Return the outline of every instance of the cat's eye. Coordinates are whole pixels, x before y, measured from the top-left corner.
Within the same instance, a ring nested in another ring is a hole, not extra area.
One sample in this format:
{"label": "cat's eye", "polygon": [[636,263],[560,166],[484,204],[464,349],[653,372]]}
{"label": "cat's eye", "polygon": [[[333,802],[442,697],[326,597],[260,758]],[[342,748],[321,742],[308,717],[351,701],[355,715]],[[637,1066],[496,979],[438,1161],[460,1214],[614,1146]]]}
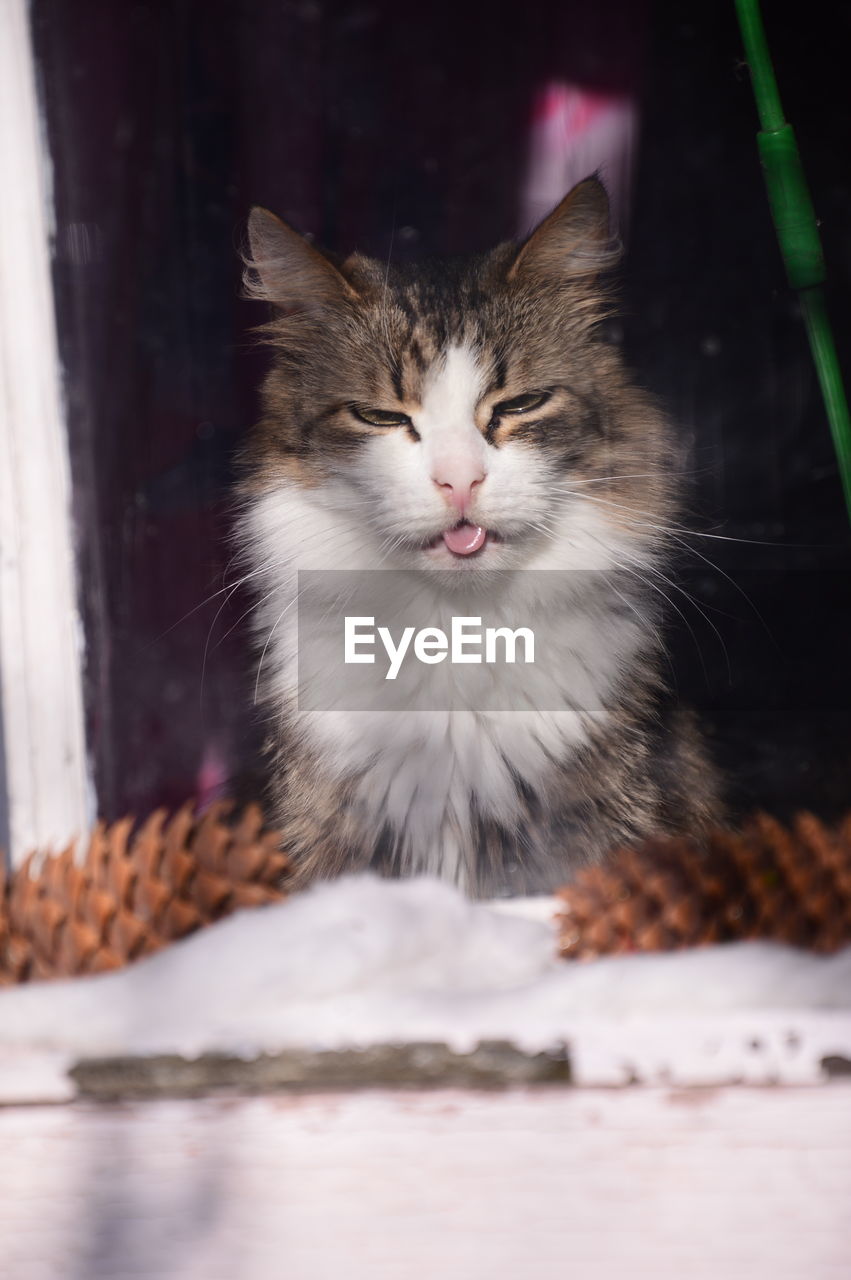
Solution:
{"label": "cat's eye", "polygon": [[494,409],[495,416],[525,413],[540,407],[550,398],[550,393],[546,391],[538,391],[521,395],[496,405]]}
{"label": "cat's eye", "polygon": [[410,425],[411,418],[402,412],[362,407],[357,405],[351,405],[350,409],[354,416],[363,422],[376,427],[394,427]]}

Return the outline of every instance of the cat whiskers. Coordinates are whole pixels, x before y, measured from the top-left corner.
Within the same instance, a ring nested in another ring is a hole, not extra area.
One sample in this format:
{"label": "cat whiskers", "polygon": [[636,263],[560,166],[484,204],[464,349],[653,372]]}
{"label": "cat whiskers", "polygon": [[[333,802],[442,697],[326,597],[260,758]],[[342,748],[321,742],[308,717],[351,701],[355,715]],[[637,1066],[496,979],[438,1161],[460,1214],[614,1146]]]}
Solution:
{"label": "cat whiskers", "polygon": [[383,334],[391,367],[398,362],[395,354],[390,331],[388,302],[389,278],[392,255],[395,237],[395,208],[393,218],[383,281],[381,311]]}
{"label": "cat whiskers", "polygon": [[[199,689],[199,706],[203,705],[203,698],[207,663],[210,652],[210,643],[217,623],[222,613],[238,590],[248,581],[271,568],[275,563],[275,559],[271,559],[263,565],[259,566],[230,585],[224,599],[217,609],[208,629],[203,652]],[[267,592],[240,617],[216,643],[213,651],[221,645],[244,618],[267,599],[272,592]],[[217,591],[216,595],[223,593]]]}
{"label": "cat whiskers", "polygon": [[[224,598],[217,609],[208,629],[203,652],[199,688],[199,704],[203,703],[205,676],[211,640],[217,623],[222,613],[238,590],[246,584],[269,570],[274,563],[273,558],[243,574],[233,582],[229,582],[206,597],[151,641],[147,648],[159,643],[185,622],[220,596]],[[241,558],[242,553],[238,553],[229,560],[224,571],[226,575],[235,559]],[[242,618],[240,618],[217,643],[216,647],[223,642]]]}
{"label": "cat whiskers", "polygon": [[[613,569],[629,574],[648,588],[659,594],[666,603],[682,620],[693,640],[706,679],[708,684],[708,672],[698,638],[687,616],[664,589],[651,579],[651,575],[684,597],[701,616],[714,633],[723,652],[729,678],[731,675],[731,667],[726,644],[720,631],[698,602],[686,589],[662,572],[659,567],[643,558],[632,556],[625,548],[618,546],[616,553],[619,560],[610,560]],[[537,522],[535,526],[543,532],[553,534],[565,531],[555,514],[550,514],[541,522]],[[585,529],[583,536],[589,538],[604,550],[608,559],[612,557],[612,547],[596,535]],[[611,585],[610,577],[606,569],[591,571],[603,573]],[[657,639],[661,640],[661,635],[656,631]]]}
{"label": "cat whiskers", "polygon": [[[727,671],[728,679],[732,680],[732,670],[726,644],[720,630],[694,597],[686,589],[663,573],[658,567],[636,557],[632,557],[622,548],[618,548],[618,556],[628,563],[613,562],[613,568],[629,574],[662,596],[669,608],[673,609],[683,621],[695,645],[707,685],[709,684],[708,672],[701,647],[694,629],[685,613],[657,583],[651,579],[651,575],[679,594],[697,611],[714,633],[722,650]],[[606,544],[594,534],[588,534],[591,538],[605,548]]]}
{"label": "cat whiskers", "polygon": [[[648,520],[635,520],[628,517],[619,516],[624,523],[634,528],[649,528],[659,532],[672,541],[683,551],[697,558],[727,581],[746,603],[765,631],[772,643],[776,643],[770,628],[751,598],[735,579],[700,550],[690,545],[687,538],[694,537],[739,543],[746,545],[774,546],[778,544],[698,532],[681,525],[675,526],[662,525]],[[595,503],[620,511],[631,511],[646,517],[651,513],[595,496],[583,494],[577,496],[581,501]]]}
{"label": "cat whiskers", "polygon": [[[662,525],[647,519],[640,527],[652,528],[668,535],[701,538],[753,546],[777,547],[776,542],[743,538],[711,533],[692,529],[684,525]],[[652,513],[640,508],[623,503],[618,503],[613,500],[576,492],[577,487],[579,483],[590,483],[594,481],[587,481],[569,485],[556,485],[553,489],[565,496],[574,496],[582,501],[605,505],[619,511],[628,512],[641,517],[651,517]],[[599,479],[619,480],[626,477],[604,477]]]}
{"label": "cat whiskers", "polygon": [[[256,567],[233,583],[228,583],[210,594],[188,611],[184,615],[149,642],[148,648],[158,643],[211,602],[223,594],[231,594],[243,585],[265,570],[269,566],[265,565]],[[232,557],[225,569],[226,572],[235,557]]]}
{"label": "cat whiskers", "polygon": [[[264,661],[270,645],[279,626],[287,614],[298,602],[306,588],[299,588],[277,616],[266,638],[258,663],[254,688],[253,703],[257,704],[260,682]],[[351,549],[353,536],[356,537],[358,531],[350,529],[340,529],[336,541],[329,544],[327,540],[323,543],[323,551],[330,553],[330,560],[334,559],[335,547]],[[293,563],[298,557],[293,552],[308,539],[303,538],[297,541],[288,540],[288,561],[291,571],[297,575],[298,571]],[[273,587],[258,604],[266,603],[271,597],[275,590],[280,590],[289,584],[281,583]]]}
{"label": "cat whiskers", "polygon": [[259,659],[254,689],[253,703],[256,707],[259,691],[259,686],[263,663],[269,646],[280,623],[292,607],[296,605],[303,591],[296,591],[294,596],[278,615],[275,622],[269,632]]}
{"label": "cat whiskers", "polygon": [[658,473],[626,473],[617,475],[596,477],[571,482],[570,487],[564,486],[557,486],[567,492],[570,492],[577,488],[595,484],[608,483],[631,479],[658,479]]}

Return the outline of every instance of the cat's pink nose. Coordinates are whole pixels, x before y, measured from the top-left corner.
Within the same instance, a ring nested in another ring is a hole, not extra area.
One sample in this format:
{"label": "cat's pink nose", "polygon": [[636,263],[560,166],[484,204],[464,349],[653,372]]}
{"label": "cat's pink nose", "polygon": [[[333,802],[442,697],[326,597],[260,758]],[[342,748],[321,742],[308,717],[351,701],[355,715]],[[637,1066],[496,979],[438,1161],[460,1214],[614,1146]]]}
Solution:
{"label": "cat's pink nose", "polygon": [[472,463],[465,465],[457,463],[451,466],[435,467],[432,478],[447,503],[458,510],[459,514],[464,514],[471,504],[475,487],[485,479],[484,470],[478,464]]}

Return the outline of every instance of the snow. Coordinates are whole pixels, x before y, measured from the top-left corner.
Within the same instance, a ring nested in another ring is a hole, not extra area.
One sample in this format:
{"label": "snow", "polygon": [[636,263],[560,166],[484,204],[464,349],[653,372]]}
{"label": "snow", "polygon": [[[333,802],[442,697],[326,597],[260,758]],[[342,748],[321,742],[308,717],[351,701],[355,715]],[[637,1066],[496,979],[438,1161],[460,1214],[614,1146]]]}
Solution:
{"label": "snow", "polygon": [[[794,1080],[819,1079],[818,1063],[828,1054],[851,1055],[851,948],[828,958],[769,943],[743,943],[678,953],[609,958],[582,964],[556,958],[553,903],[490,904],[471,901],[446,884],[424,878],[392,882],[361,874],[319,886],[281,903],[240,913],[120,972],[84,979],[25,986],[0,993],[0,1087],[12,1090],[29,1052],[41,1063],[117,1054],[179,1053],[190,1058],[210,1049],[246,1055],[297,1047],[332,1050],[386,1043],[439,1041],[464,1054],[482,1040],[505,1040],[532,1054],[570,1043],[575,1076],[598,1084],[676,1073],[683,1079],[775,1079],[791,1069]],[[801,1035],[811,1037],[810,1053],[801,1053]],[[758,1050],[745,1052],[759,1025]]]}

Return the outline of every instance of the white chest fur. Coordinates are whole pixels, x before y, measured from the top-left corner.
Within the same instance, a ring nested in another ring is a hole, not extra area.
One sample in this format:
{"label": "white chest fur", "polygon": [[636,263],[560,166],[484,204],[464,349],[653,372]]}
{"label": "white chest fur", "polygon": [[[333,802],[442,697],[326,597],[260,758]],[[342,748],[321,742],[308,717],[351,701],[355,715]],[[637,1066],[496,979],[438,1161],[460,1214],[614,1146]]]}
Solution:
{"label": "white chest fur", "polygon": [[[457,681],[451,663],[440,666],[441,696],[436,710],[331,710],[300,712],[297,705],[298,664],[297,585],[299,569],[361,570],[382,563],[365,523],[336,503],[332,493],[305,492],[294,488],[269,494],[255,502],[243,525],[261,603],[257,610],[257,631],[262,652],[257,683],[270,714],[285,714],[331,776],[358,779],[359,798],[366,814],[378,827],[389,822],[399,835],[399,850],[409,866],[463,881],[458,853],[476,812],[511,826],[518,804],[517,779],[536,788],[584,743],[595,720],[599,722],[614,685],[646,636],[638,618],[608,615],[597,586],[606,573],[595,560],[599,574],[553,572],[553,585],[575,584],[572,593],[542,599],[540,589],[530,593],[524,617],[533,630],[543,625],[553,639],[545,666],[537,672],[536,710],[487,710],[488,701],[471,700],[469,683]],[[309,639],[313,655],[340,653],[340,615],[331,610],[316,614]],[[431,599],[424,610],[436,621],[445,621],[450,608],[438,584],[419,572],[418,589]],[[498,681],[512,678],[511,667],[491,672],[490,706],[508,706]],[[573,531],[573,564],[582,531],[596,538],[588,523],[597,517],[586,509]],[[434,680],[437,667],[423,668],[423,678]],[[558,568],[558,558],[542,561],[544,568]],[[518,591],[523,592],[527,579],[518,574]],[[353,667],[352,682],[364,668]],[[392,616],[385,621],[395,634]]]}

